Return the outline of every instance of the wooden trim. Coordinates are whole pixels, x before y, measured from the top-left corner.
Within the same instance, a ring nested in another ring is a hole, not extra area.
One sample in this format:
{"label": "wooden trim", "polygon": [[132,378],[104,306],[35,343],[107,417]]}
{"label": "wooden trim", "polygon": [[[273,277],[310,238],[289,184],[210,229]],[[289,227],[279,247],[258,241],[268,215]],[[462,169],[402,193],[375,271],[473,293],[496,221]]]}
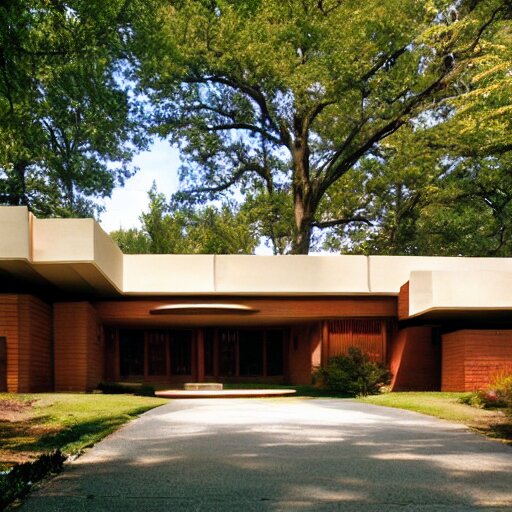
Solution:
{"label": "wooden trim", "polygon": [[[243,316],[232,314],[206,314],[161,316],[151,314],[150,311],[163,305],[196,303],[198,299],[188,298],[174,298],[158,300],[137,300],[103,301],[95,303],[99,316],[104,323],[113,325],[162,326],[227,326],[260,325],[264,323],[275,325],[282,325],[317,320],[351,318],[397,318],[397,297],[341,297],[313,298],[233,298],[230,302],[259,310],[255,314]],[[204,303],[219,301],[214,297],[206,299],[204,297],[200,300]],[[230,303],[229,299],[223,299],[223,303]]]}

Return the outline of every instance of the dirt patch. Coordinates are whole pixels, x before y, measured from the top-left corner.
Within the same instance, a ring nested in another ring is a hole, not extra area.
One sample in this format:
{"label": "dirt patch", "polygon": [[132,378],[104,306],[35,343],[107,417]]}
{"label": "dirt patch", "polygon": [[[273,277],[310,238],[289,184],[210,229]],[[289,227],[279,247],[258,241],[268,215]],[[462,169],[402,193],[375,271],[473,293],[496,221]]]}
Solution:
{"label": "dirt patch", "polygon": [[12,399],[0,399],[0,421],[19,421],[26,418],[30,416],[33,408],[33,403],[36,401],[19,401]]}
{"label": "dirt patch", "polygon": [[494,410],[484,419],[476,421],[469,425],[473,429],[489,437],[510,445],[512,446],[512,410],[508,410]]}

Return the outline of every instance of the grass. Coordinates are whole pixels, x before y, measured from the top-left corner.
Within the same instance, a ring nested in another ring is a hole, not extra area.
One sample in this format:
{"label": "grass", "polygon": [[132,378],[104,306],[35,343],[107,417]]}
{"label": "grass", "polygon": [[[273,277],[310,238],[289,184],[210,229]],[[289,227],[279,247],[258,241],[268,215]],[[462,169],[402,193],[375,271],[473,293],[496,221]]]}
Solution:
{"label": "grass", "polygon": [[490,437],[512,445],[512,410],[482,409],[463,404],[459,402],[460,397],[467,396],[467,393],[442,392],[393,392],[383,394],[359,398],[359,401],[371,404],[404,409],[433,416],[455,422],[464,424],[474,430]]}
{"label": "grass", "polygon": [[148,410],[165,403],[165,399],[127,395],[75,394],[12,394],[0,393],[0,470],[4,470],[17,463],[33,460],[40,454],[57,449],[68,455],[73,455],[94,444],[115,430],[124,423]]}

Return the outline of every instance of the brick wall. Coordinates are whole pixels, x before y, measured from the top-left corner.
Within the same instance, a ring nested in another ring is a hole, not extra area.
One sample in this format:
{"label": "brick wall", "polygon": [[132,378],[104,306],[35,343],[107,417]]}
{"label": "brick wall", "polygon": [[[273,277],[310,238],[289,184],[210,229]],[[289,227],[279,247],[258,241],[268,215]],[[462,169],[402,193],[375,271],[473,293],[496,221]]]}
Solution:
{"label": "brick wall", "polygon": [[7,341],[7,390],[10,392],[18,392],[19,388],[19,374],[18,370],[19,360],[19,336],[18,327],[19,323],[18,306],[18,296],[12,295],[0,295],[0,336],[6,337]]}
{"label": "brick wall", "polygon": [[34,297],[26,296],[24,301],[23,308],[26,312],[22,317],[22,322],[28,322],[29,328],[30,357],[28,362],[29,372],[28,379],[30,392],[40,392],[53,390],[53,354],[52,331],[52,308],[47,304],[39,300]]}
{"label": "brick wall", "polygon": [[7,388],[9,392],[36,392],[52,390],[53,386],[51,319],[51,307],[35,297],[28,295],[0,295],[0,335],[7,338]]}
{"label": "brick wall", "polygon": [[437,390],[440,386],[440,346],[435,343],[432,336],[432,327],[427,326],[409,327],[395,330],[392,334],[389,349],[389,364],[393,377],[391,385],[393,391]]}
{"label": "brick wall", "polygon": [[470,391],[485,388],[493,374],[504,368],[512,368],[512,330],[463,330],[443,335],[443,362],[442,391]]}
{"label": "brick wall", "polygon": [[398,319],[404,319],[409,317],[409,282],[408,282],[401,286],[398,298]]}
{"label": "brick wall", "polygon": [[103,344],[95,309],[87,302],[76,302],[72,303],[58,303],[54,305],[54,341],[55,391],[87,391],[93,389],[102,379],[104,363],[103,358]]}

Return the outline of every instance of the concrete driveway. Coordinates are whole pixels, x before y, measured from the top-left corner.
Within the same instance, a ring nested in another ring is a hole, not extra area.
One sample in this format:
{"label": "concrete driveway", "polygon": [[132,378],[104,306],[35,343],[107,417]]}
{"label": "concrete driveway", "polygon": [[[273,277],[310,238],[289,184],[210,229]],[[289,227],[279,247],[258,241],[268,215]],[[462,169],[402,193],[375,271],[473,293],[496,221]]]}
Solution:
{"label": "concrete driveway", "polygon": [[281,398],[277,399],[233,399],[173,401],[142,416],[96,446],[74,462],[67,464],[64,472],[28,498],[21,511],[200,511],[319,511],[328,510],[359,511],[512,511],[512,449],[471,433],[463,427],[415,413],[363,404],[348,400]]}

